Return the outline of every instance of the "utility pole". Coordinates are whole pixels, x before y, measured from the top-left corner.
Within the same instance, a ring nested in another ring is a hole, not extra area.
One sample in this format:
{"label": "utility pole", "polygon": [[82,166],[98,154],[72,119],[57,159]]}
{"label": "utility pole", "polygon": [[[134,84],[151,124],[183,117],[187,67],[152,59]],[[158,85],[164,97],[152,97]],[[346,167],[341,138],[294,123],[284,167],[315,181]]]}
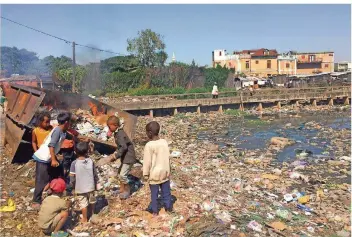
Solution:
{"label": "utility pole", "polygon": [[72,83],[72,92],[75,92],[75,82],[76,78],[75,71],[76,67],[75,54],[75,44],[76,46],[75,42],[72,42],[73,54],[72,66],[73,70]]}

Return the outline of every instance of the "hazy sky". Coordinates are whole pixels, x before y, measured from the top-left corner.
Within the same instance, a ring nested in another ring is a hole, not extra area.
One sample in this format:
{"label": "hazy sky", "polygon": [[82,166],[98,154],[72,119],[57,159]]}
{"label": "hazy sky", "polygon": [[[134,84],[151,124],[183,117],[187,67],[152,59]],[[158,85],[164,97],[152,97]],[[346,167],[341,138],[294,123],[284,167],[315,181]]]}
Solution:
{"label": "hazy sky", "polygon": [[[1,14],[5,17],[71,41],[125,54],[127,45],[126,39],[137,35],[138,30],[149,28],[163,35],[170,61],[174,51],[177,60],[189,63],[194,59],[200,65],[210,64],[213,49],[227,49],[229,52],[235,50],[261,48],[274,48],[281,52],[290,50],[305,51],[335,51],[335,61],[347,60],[351,62],[351,5],[1,5]],[[1,46],[14,46],[37,52],[40,57],[51,55],[59,56],[64,55],[71,56],[72,50],[70,45],[56,39],[41,34],[6,21],[1,20]],[[77,61],[82,62],[98,59],[102,59],[113,55],[105,53],[99,53],[77,47]]]}

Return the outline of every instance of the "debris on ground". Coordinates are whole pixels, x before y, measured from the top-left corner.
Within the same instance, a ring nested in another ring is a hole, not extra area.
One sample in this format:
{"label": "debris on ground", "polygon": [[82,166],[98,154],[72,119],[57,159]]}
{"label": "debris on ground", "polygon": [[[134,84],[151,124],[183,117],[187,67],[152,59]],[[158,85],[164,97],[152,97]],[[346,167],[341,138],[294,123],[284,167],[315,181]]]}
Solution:
{"label": "debris on ground", "polygon": [[[162,126],[161,137],[168,141],[172,155],[170,159],[172,168],[171,177],[172,198],[174,203],[174,213],[169,213],[164,210],[161,196],[159,200],[160,215],[156,218],[147,211],[150,205],[150,189],[142,180],[141,164],[135,164],[129,176],[132,194],[129,199],[122,201],[118,198],[119,186],[117,171],[120,164],[120,160],[112,161],[109,156],[95,152],[92,157],[98,165],[98,171],[102,189],[96,192],[97,200],[96,209],[97,213],[89,223],[82,225],[77,223],[77,213],[73,213],[67,227],[72,236],[241,236],[349,236],[350,231],[351,187],[350,183],[351,155],[351,127],[344,125],[351,119],[348,110],[338,109],[333,111],[321,108],[314,109],[300,108],[300,111],[283,106],[277,119],[277,111],[269,109],[253,120],[253,113],[240,118],[224,114],[179,114],[173,117],[152,118],[139,116],[134,140],[137,157],[142,161],[143,149],[146,142],[145,125],[152,120],[158,121]],[[37,212],[31,208],[32,195],[31,191],[34,187],[35,163],[31,161],[24,165],[12,164],[5,154],[0,159],[1,182],[1,206],[7,206],[10,197],[16,205],[16,210],[9,212],[0,212],[0,232],[7,236],[41,236],[40,231],[36,228]],[[273,137],[285,138],[293,142],[273,146],[271,141]],[[98,124],[90,122],[94,129]],[[88,125],[81,129],[91,129]],[[91,121],[86,117],[84,121]]]}

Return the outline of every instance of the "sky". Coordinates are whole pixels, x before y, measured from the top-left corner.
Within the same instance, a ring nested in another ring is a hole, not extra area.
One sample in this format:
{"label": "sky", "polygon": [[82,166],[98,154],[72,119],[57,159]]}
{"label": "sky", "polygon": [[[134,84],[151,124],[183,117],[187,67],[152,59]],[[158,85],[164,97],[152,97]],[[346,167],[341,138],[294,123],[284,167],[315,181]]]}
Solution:
{"label": "sky", "polygon": [[[164,36],[166,47],[170,62],[173,52],[177,61],[189,63],[194,59],[198,65],[211,65],[212,51],[216,49],[225,49],[229,52],[236,50],[262,48],[277,49],[280,53],[291,50],[302,51],[335,51],[335,61],[351,61],[351,5],[275,5],[271,4],[265,5],[161,5],[16,5],[1,5],[1,15],[10,19],[59,37],[82,44],[116,52],[127,55],[127,39],[137,36],[138,31],[148,28]],[[65,55],[71,57],[72,53],[72,47],[64,42],[41,34],[6,21],[1,19],[1,46],[13,46],[36,52],[40,58],[50,55],[58,56]],[[114,55],[85,49],[77,46],[77,52],[76,61],[83,63],[103,59]]]}

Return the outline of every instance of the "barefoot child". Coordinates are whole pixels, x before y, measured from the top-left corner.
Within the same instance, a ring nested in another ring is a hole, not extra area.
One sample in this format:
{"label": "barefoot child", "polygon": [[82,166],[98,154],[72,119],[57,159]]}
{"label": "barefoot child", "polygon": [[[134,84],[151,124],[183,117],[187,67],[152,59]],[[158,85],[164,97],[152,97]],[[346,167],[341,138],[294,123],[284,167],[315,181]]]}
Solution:
{"label": "barefoot child", "polygon": [[138,162],[136,158],[134,146],[133,144],[121,126],[119,118],[115,116],[112,116],[108,118],[107,124],[109,128],[110,132],[114,133],[115,142],[117,146],[117,150],[114,157],[112,161],[116,159],[121,159],[121,165],[118,170],[120,182],[120,195],[119,195],[121,199],[127,199],[130,195],[130,186],[128,182],[128,175],[132,168],[134,164]]}
{"label": "barefoot child", "polygon": [[88,206],[93,215],[95,202],[94,191],[96,190],[98,182],[98,178],[95,166],[93,160],[87,156],[89,149],[89,144],[86,142],[79,142],[76,146],[75,152],[76,150],[77,159],[72,162],[70,170],[70,186],[74,188],[76,200],[78,207],[82,212],[83,219],[80,221],[84,223],[88,221]]}
{"label": "barefoot child", "polygon": [[143,169],[143,176],[145,180],[148,180],[151,192],[151,196],[152,210],[154,216],[158,215],[158,206],[157,200],[159,192],[159,188],[161,188],[161,195],[162,195],[166,211],[172,211],[172,207],[170,185],[170,165],[169,158],[170,154],[168,144],[166,140],[159,138],[160,125],[154,121],[147,124],[146,128],[146,132],[148,137],[150,141],[146,145],[144,150]]}
{"label": "barefoot child", "polygon": [[65,181],[60,178],[54,179],[50,182],[50,189],[52,194],[44,199],[39,212],[38,223],[39,228],[47,235],[64,237],[69,235],[65,232],[59,230],[63,227],[68,217],[69,213],[68,212],[69,204],[65,200],[61,198],[66,187]]}

